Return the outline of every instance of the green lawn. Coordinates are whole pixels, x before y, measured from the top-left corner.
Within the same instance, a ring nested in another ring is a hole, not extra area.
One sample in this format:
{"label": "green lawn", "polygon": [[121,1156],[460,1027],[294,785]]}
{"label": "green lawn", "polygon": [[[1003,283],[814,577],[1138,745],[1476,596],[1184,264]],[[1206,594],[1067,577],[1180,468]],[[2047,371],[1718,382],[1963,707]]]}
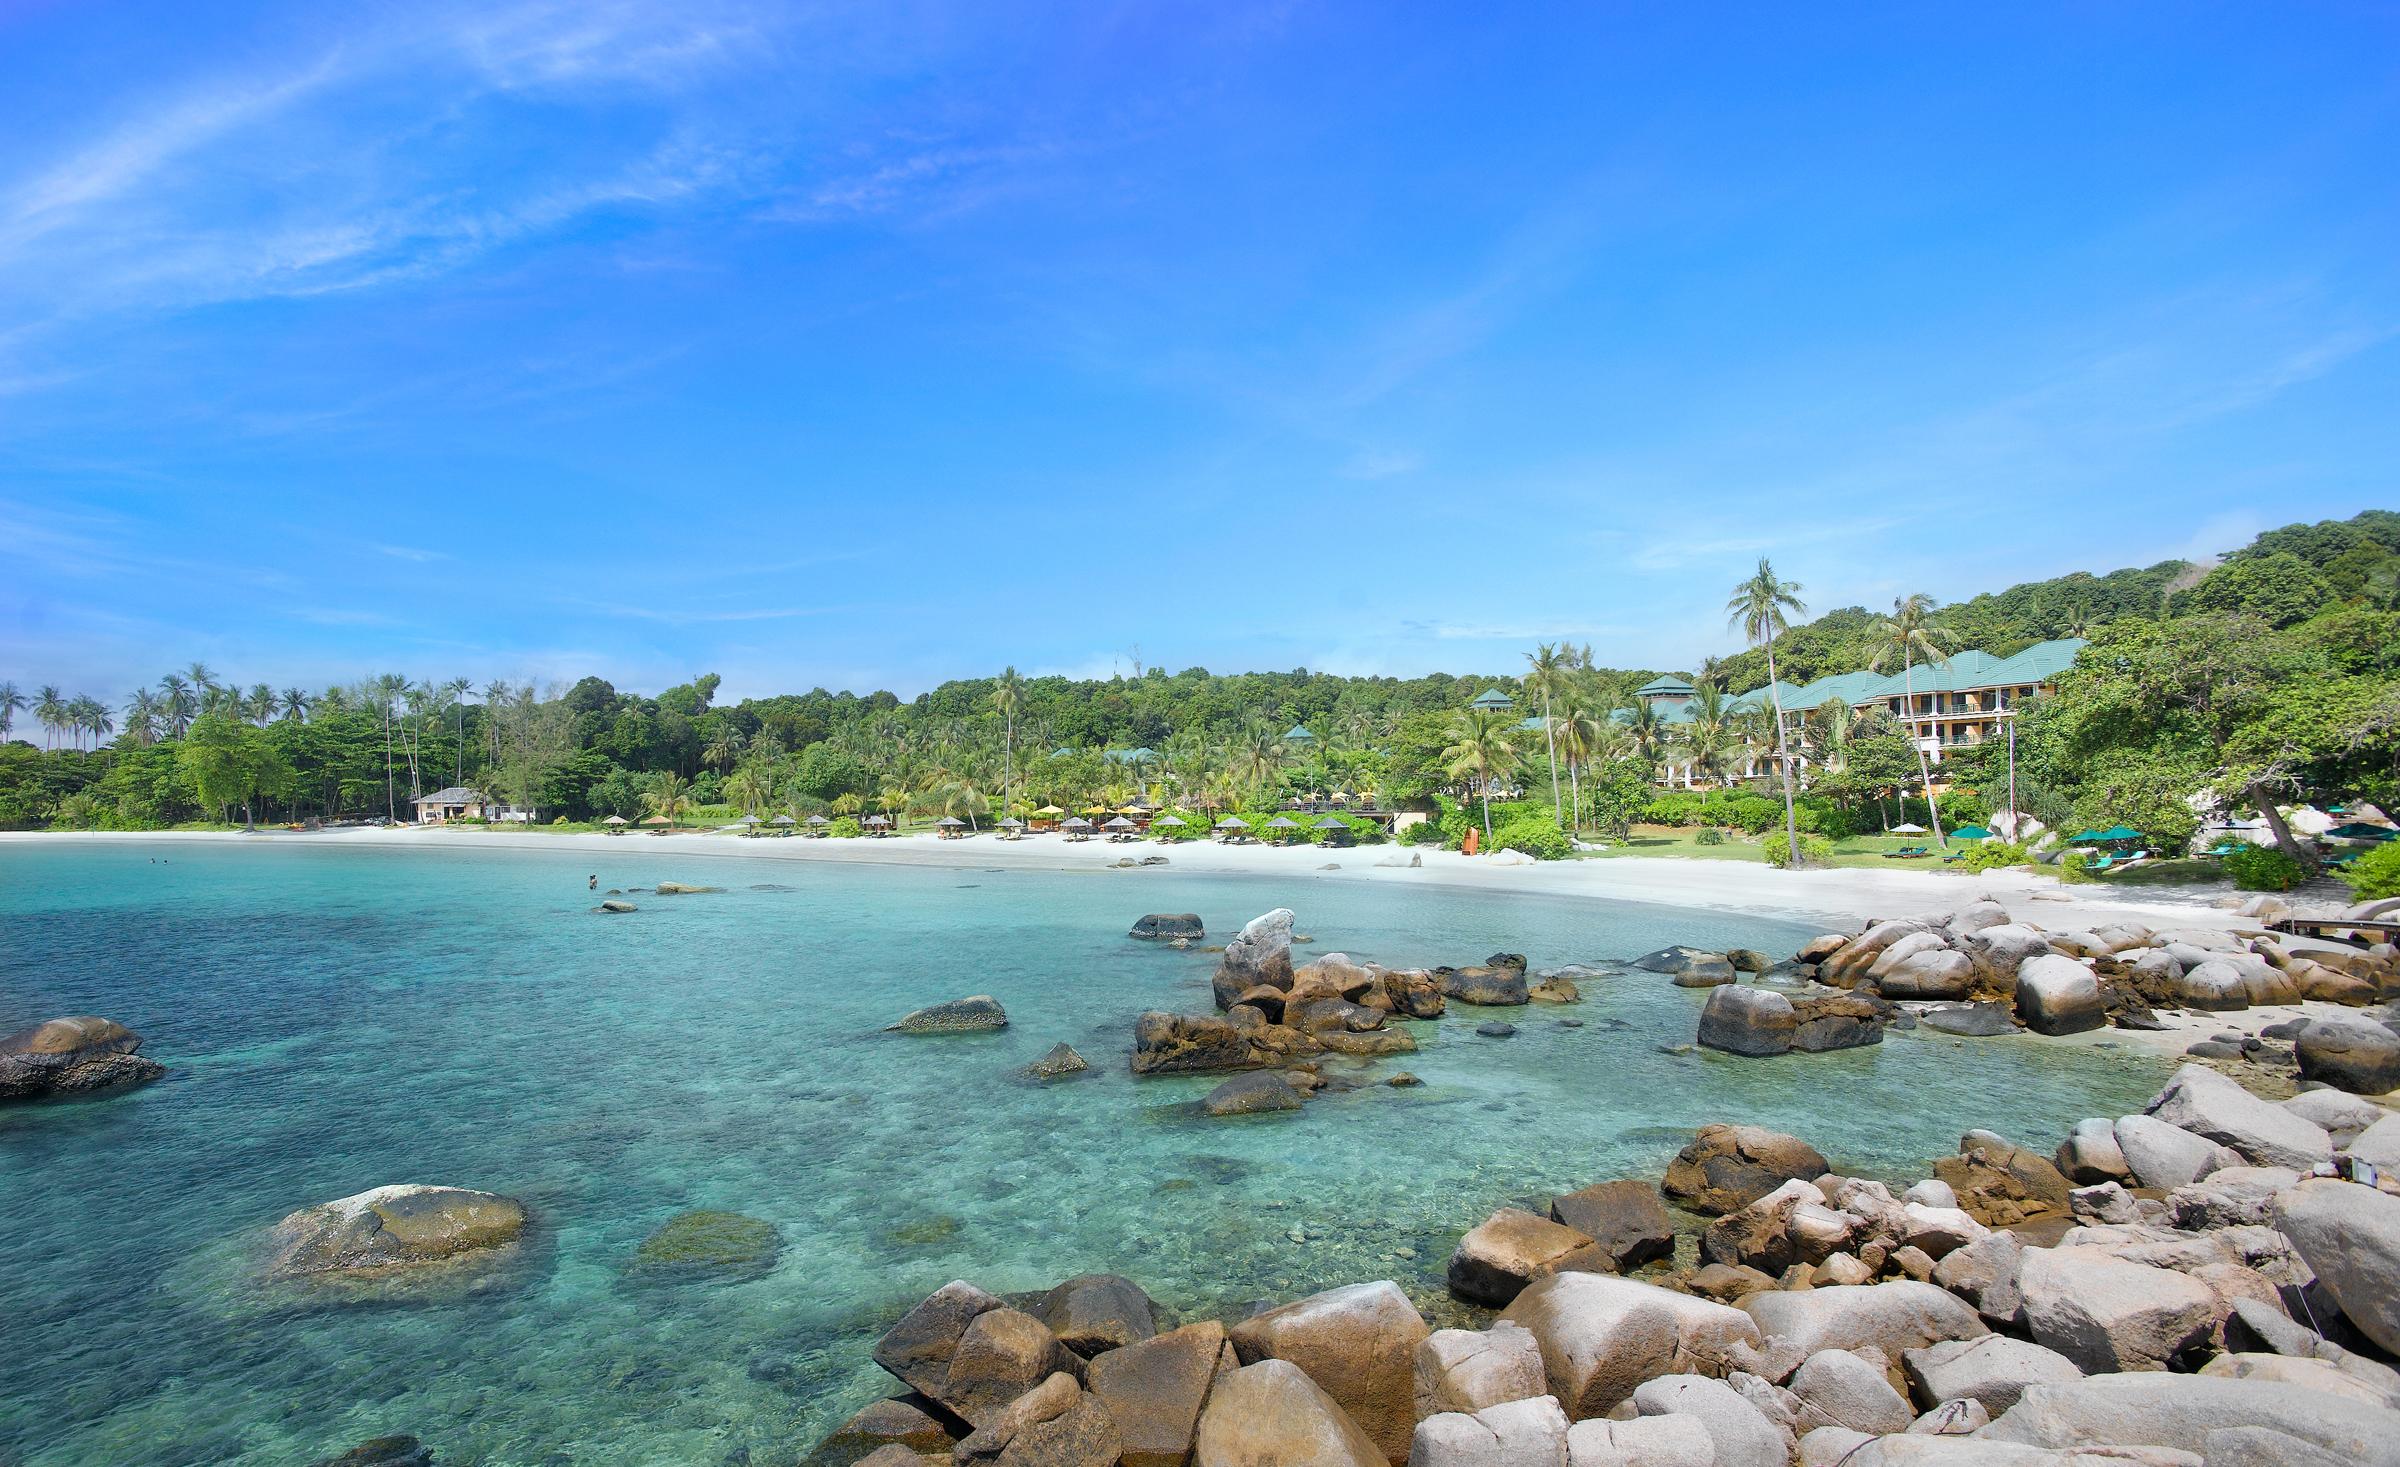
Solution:
{"label": "green lawn", "polygon": [[[1757,862],[1765,861],[1765,840],[1780,839],[1780,832],[1769,832],[1763,839],[1727,832],[1721,845],[1699,845],[1700,829],[1637,825],[1626,840],[1611,843],[1607,851],[1584,854],[1584,860],[1631,856]],[[1924,858],[1892,859],[1884,853],[1910,845],[1932,845],[1931,837],[1877,836],[1852,837],[1835,843],[1833,865],[1846,867],[1904,869],[1941,871],[1958,869],[1942,865],[1939,849]],[[2115,885],[2172,886],[2227,884],[2220,863],[2194,858],[2145,863],[2121,874],[2101,876],[2097,884]],[[1953,841],[1952,851],[1963,848]]]}

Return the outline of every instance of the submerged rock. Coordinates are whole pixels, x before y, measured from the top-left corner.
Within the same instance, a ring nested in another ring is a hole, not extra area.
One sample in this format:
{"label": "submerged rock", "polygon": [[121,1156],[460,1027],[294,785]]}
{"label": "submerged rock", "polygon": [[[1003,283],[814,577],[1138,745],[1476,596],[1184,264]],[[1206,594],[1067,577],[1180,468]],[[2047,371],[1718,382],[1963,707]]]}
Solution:
{"label": "submerged rock", "polygon": [[1622,1273],[1649,1262],[1673,1257],[1673,1226],[1656,1187],[1636,1179],[1599,1183],[1553,1199],[1549,1210],[1551,1218],[1588,1236],[1615,1270]]}
{"label": "submerged rock", "polygon": [[1155,913],[1142,916],[1134,923],[1128,935],[1134,939],[1165,941],[1178,939],[1201,940],[1205,938],[1205,928],[1200,915],[1189,913],[1172,914]]}
{"label": "submerged rock", "polygon": [[990,1031],[1007,1027],[1009,1018],[998,1000],[988,995],[976,995],[930,1006],[910,1013],[888,1028],[887,1032],[914,1034],[936,1034]]}
{"label": "submerged rock", "polygon": [[1303,1097],[1280,1073],[1262,1071],[1238,1076],[1220,1085],[1201,1101],[1201,1110],[1211,1116],[1231,1116],[1297,1110],[1302,1107]]}
{"label": "submerged rock", "polygon": [[643,1276],[754,1276],[771,1271],[780,1254],[781,1236],[773,1224],[760,1219],[726,1211],[698,1210],[679,1215],[648,1235],[632,1260],[631,1272]]}
{"label": "submerged rock", "polygon": [[1484,1006],[1520,1006],[1530,1002],[1530,990],[1523,967],[1476,966],[1436,969],[1433,975],[1447,998],[1463,1003]]}
{"label": "submerged rock", "polygon": [[432,1451],[413,1435],[400,1434],[373,1439],[333,1457],[322,1459],[314,1467],[433,1467],[435,1460]]}
{"label": "submerged rock", "polygon": [[51,1019],[0,1039],[0,1102],[83,1095],[148,1083],[165,1074],[165,1066],[137,1055],[143,1037],[111,1020],[90,1015]]}
{"label": "submerged rock", "polygon": [[1927,1010],[1917,1015],[1923,1028],[1946,1034],[1974,1037],[1994,1037],[2017,1033],[2017,1026],[2007,1007],[1997,1002],[1943,1006]]}
{"label": "submerged rock", "polygon": [[615,914],[630,913],[638,911],[637,905],[627,900],[613,898],[602,901],[594,910],[603,914]]}
{"label": "submerged rock", "polygon": [[659,895],[698,894],[710,894],[722,892],[722,888],[713,886],[688,884],[668,881],[658,883],[653,890]]}
{"label": "submerged rock", "polygon": [[1070,1045],[1062,1042],[1056,1045],[1041,1058],[1027,1067],[1027,1074],[1036,1079],[1048,1081],[1088,1071],[1088,1062]]}
{"label": "submerged rock", "polygon": [[402,1183],[383,1187],[290,1213],[273,1230],[270,1272],[285,1277],[356,1272],[431,1263],[512,1243],[522,1236],[528,1216],[522,1204],[509,1197],[452,1187]]}

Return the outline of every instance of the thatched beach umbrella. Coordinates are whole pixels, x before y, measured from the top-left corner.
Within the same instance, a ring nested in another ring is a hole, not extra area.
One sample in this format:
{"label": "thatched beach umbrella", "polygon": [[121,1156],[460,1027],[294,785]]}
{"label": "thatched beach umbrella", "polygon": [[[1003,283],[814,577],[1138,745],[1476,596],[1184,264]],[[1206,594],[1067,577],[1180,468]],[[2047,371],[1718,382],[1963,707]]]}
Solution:
{"label": "thatched beach umbrella", "polygon": [[862,822],[864,826],[887,827],[892,823],[887,816],[880,814],[867,816]]}
{"label": "thatched beach umbrella", "polygon": [[1188,823],[1179,817],[1172,815],[1167,815],[1153,822],[1156,828],[1184,828]]}
{"label": "thatched beach umbrella", "polygon": [[1221,830],[1248,830],[1249,824],[1237,816],[1228,816],[1221,819],[1216,823],[1214,828]]}
{"label": "thatched beach umbrella", "polygon": [[762,819],[751,812],[741,817],[737,824],[746,827],[755,827],[763,823]]}
{"label": "thatched beach umbrella", "polygon": [[1080,816],[1071,816],[1062,823],[1065,829],[1089,829],[1092,823]]}
{"label": "thatched beach umbrella", "polygon": [[1284,816],[1279,815],[1265,824],[1264,828],[1271,832],[1284,831],[1295,831],[1301,828],[1298,823]]}
{"label": "thatched beach umbrella", "polygon": [[831,823],[823,814],[813,814],[806,818],[806,824],[812,827],[821,827]]}
{"label": "thatched beach umbrella", "polygon": [[615,827],[623,827],[630,823],[623,816],[612,814],[603,819],[602,824]]}
{"label": "thatched beach umbrella", "polygon": [[1024,828],[1025,822],[1012,816],[1003,819],[999,824],[1001,828],[1013,830]]}
{"label": "thatched beach umbrella", "polygon": [[1119,815],[1106,822],[1102,828],[1113,830],[1132,830],[1136,828],[1135,822],[1123,815]]}
{"label": "thatched beach umbrella", "polygon": [[644,819],[639,823],[645,826],[665,826],[672,823],[665,815],[655,815]]}
{"label": "thatched beach umbrella", "polygon": [[1336,830],[1348,828],[1345,822],[1331,815],[1327,815],[1314,823],[1312,828],[1319,830]]}

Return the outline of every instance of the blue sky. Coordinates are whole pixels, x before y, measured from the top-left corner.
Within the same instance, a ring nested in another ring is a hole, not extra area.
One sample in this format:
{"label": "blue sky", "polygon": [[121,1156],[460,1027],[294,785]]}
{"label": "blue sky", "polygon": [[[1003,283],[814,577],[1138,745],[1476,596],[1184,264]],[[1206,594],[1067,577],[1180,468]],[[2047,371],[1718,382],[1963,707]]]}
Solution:
{"label": "blue sky", "polygon": [[646,690],[713,668],[734,695],[827,685],[902,691],[998,667],[1101,674],[1127,662],[1404,673],[1512,668],[1535,639],[1572,638],[1614,665],[1681,666],[1730,647],[1721,602],[1761,550],[1822,609],[2226,549],[2260,527],[2400,501],[2400,19],[2389,5],[1690,6],[667,4],[117,5],[0,1],[0,677],[113,697],[195,657],[242,681],[319,684],[372,671],[560,680],[593,671]]}

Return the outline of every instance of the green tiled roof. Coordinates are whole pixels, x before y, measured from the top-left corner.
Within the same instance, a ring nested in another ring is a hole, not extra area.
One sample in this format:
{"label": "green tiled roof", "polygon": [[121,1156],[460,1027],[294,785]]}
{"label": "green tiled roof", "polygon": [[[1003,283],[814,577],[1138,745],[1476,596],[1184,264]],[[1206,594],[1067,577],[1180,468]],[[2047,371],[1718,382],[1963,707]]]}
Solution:
{"label": "green tiled roof", "polygon": [[[1820,678],[1798,688],[1781,684],[1785,710],[1811,710],[1835,699],[1856,706],[1903,696],[1912,687],[1917,695],[2046,683],[2069,666],[2085,643],[2082,639],[2066,638],[2035,644],[2007,658],[1997,658],[1977,648],[1952,653],[1942,664],[1917,664],[1911,671],[1896,670],[1882,674],[1861,670]],[[1750,691],[1731,701],[1738,707],[1766,703],[1766,688]]]}
{"label": "green tiled roof", "polygon": [[1992,671],[1992,682],[2002,685],[2035,684],[2051,681],[2070,666],[2087,641],[2079,638],[2061,638],[2034,644],[2003,660]]}
{"label": "green tiled roof", "polygon": [[1695,690],[1693,684],[1682,678],[1671,675],[1664,675],[1636,690],[1636,696],[1671,695],[1690,696]]}

